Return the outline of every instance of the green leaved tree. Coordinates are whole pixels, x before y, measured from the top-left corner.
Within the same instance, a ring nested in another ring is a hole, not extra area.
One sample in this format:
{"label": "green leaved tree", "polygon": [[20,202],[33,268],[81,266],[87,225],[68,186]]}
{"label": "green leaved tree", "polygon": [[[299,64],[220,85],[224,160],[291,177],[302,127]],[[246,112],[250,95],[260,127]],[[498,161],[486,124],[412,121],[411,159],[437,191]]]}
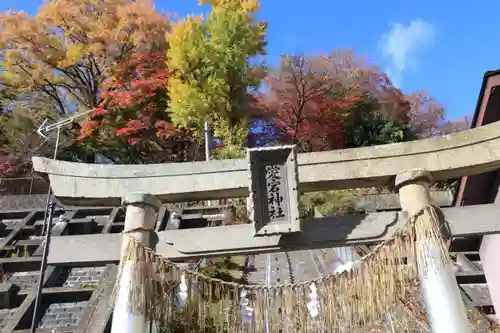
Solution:
{"label": "green leaved tree", "polygon": [[404,122],[398,121],[381,105],[374,96],[368,94],[363,96],[357,103],[353,105],[345,122],[346,130],[346,135],[344,144],[344,148],[352,148],[394,143],[408,141],[413,139],[417,136],[411,130],[410,126]]}
{"label": "green leaved tree", "polygon": [[171,72],[169,80],[170,108],[174,124],[185,127],[200,135],[205,121],[210,123],[215,137],[221,140],[221,147],[214,151],[219,158],[241,157],[248,133],[249,125],[249,90],[258,87],[265,73],[264,67],[255,61],[259,56],[264,55],[266,43],[265,38],[266,24],[257,20],[256,16],[260,7],[259,0],[202,0],[200,4],[208,4],[213,7],[207,17],[188,17],[174,24],[169,34],[168,66]]}

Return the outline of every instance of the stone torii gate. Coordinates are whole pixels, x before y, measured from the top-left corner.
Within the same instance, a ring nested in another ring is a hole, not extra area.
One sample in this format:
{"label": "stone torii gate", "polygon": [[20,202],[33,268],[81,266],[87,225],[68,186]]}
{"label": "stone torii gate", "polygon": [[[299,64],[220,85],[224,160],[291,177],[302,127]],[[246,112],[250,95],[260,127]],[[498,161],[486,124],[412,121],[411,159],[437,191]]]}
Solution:
{"label": "stone torii gate", "polygon": [[[64,204],[75,205],[109,206],[121,203],[127,206],[125,232],[134,230],[133,236],[144,245],[155,249],[156,253],[171,260],[183,260],[202,257],[318,248],[375,243],[389,238],[413,215],[429,203],[429,184],[433,181],[483,173],[500,168],[500,121],[480,128],[441,137],[412,142],[353,149],[296,155],[293,147],[250,150],[248,159],[152,165],[104,165],[73,163],[33,157],[34,170],[49,176],[54,195]],[[299,220],[297,205],[298,191],[312,191],[379,186],[392,185],[399,191],[402,211]],[[223,198],[248,197],[251,224],[158,232],[154,231],[155,214],[161,202],[174,202]],[[427,314],[434,332],[470,332],[465,312],[453,274],[449,266],[433,278],[422,282]],[[52,239],[48,259],[49,264],[119,261],[121,257],[123,235],[117,234],[78,236],[57,236]],[[453,237],[500,233],[500,223],[497,218],[500,208],[493,205],[479,205],[466,207],[442,209]],[[144,328],[145,318],[129,317],[118,299],[115,309],[115,322],[134,326],[138,330]],[[280,183],[266,182],[266,177],[278,177],[285,181]]]}

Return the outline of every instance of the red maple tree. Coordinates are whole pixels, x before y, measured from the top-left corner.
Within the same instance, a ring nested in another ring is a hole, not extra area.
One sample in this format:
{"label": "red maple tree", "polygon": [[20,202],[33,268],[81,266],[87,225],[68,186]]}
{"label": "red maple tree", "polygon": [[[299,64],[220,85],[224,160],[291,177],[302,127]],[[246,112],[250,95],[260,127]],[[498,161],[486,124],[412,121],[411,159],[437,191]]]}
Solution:
{"label": "red maple tree", "polygon": [[102,83],[100,97],[102,101],[97,109],[92,112],[86,122],[81,126],[79,139],[102,153],[105,149],[116,158],[122,161],[136,162],[161,162],[182,159],[176,152],[182,151],[181,146],[189,145],[190,140],[183,131],[171,124],[169,115],[167,111],[168,105],[167,85],[169,72],[166,66],[165,52],[157,53],[138,53],[119,64],[111,76]]}
{"label": "red maple tree", "polygon": [[341,77],[332,73],[332,60],[329,56],[307,57],[303,55],[283,57],[280,68],[269,76],[266,80],[269,90],[267,96],[262,99],[265,106],[260,111],[260,116],[273,124],[278,131],[282,142],[298,144],[302,151],[316,151],[336,149],[342,148],[346,131],[344,122],[347,110],[357,101],[357,95],[353,90],[345,89],[341,84]]}
{"label": "red maple tree", "polygon": [[8,157],[9,156],[0,156],[0,178],[3,177],[9,173],[15,171],[15,168],[11,163]]}
{"label": "red maple tree", "polygon": [[347,132],[346,123],[354,107],[368,98],[373,101],[371,109],[363,108],[367,112],[372,112],[400,124],[408,124],[411,120],[411,106],[405,95],[393,85],[387,75],[377,67],[371,65],[363,58],[354,56],[353,52],[340,50],[320,55],[307,56],[303,55],[284,56],[278,69],[267,78],[268,93],[259,99],[262,106],[255,109],[258,117],[272,123],[278,132],[282,142],[298,144],[302,151],[317,151],[343,148]]}

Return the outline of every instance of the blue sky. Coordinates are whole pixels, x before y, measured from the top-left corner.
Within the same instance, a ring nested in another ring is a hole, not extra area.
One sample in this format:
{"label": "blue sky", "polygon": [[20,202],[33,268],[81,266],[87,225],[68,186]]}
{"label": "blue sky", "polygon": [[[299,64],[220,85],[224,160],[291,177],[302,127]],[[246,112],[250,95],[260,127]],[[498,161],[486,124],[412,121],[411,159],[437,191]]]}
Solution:
{"label": "blue sky", "polygon": [[[406,92],[423,89],[427,91],[446,107],[449,117],[454,119],[473,114],[484,71],[500,68],[500,22],[496,16],[500,9],[500,0],[465,1],[437,0],[405,1],[387,0],[371,1],[295,0],[261,0],[262,8],[261,17],[269,22],[268,39],[268,62],[275,65],[281,54],[299,52],[318,52],[341,48],[352,48],[357,54],[367,56],[371,61],[390,73],[392,79]],[[201,12],[196,0],[156,0],[156,9],[182,14]],[[0,0],[0,10],[15,9],[35,13],[42,0]]]}

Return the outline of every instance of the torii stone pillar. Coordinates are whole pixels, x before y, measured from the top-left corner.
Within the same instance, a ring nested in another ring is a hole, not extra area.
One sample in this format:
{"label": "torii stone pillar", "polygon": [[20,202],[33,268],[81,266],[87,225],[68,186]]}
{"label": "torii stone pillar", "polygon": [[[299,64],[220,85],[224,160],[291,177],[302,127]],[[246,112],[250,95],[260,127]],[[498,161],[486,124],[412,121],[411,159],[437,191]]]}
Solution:
{"label": "torii stone pillar", "polygon": [[[145,246],[151,247],[151,236],[154,231],[156,220],[156,214],[162,203],[156,197],[149,194],[131,194],[123,198],[122,202],[126,207],[126,214],[124,230],[124,241],[122,247],[122,256],[125,249],[126,243],[125,236],[131,236]],[[132,273],[136,268],[133,262],[124,262],[120,278],[119,285],[114,307],[111,333],[143,333],[148,331],[149,323],[144,316],[130,313],[128,305],[129,293],[135,281],[132,280]]]}
{"label": "torii stone pillar", "polygon": [[[420,271],[420,286],[422,295],[424,299],[425,308],[431,328],[433,333],[446,333],[450,332],[459,333],[472,333],[464,304],[451,265],[447,267],[432,269],[425,273]],[[401,206],[403,210],[407,212],[409,216],[413,216],[430,203],[430,198],[429,187],[432,180],[430,172],[423,169],[412,169],[404,172],[396,176],[395,183],[396,187],[399,191]],[[427,243],[425,244],[416,244],[418,251],[425,251],[432,253],[432,244]],[[432,259],[427,264],[427,266],[432,265]]]}

